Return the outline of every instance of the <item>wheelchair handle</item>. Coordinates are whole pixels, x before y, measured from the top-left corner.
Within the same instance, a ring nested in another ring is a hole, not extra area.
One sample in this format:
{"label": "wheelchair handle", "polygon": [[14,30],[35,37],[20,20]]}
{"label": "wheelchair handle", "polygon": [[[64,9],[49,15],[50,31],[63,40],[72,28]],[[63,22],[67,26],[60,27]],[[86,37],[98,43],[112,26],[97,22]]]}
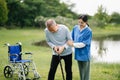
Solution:
{"label": "wheelchair handle", "polygon": [[18,42],[15,44],[22,45],[22,43],[20,42]]}
{"label": "wheelchair handle", "polygon": [[6,46],[10,46],[10,44],[8,43],[3,44]]}

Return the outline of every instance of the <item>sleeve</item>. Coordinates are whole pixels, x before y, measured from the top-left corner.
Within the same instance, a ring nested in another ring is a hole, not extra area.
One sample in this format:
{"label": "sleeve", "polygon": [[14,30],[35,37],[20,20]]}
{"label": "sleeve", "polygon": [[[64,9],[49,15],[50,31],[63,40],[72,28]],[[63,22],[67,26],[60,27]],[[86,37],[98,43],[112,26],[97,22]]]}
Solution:
{"label": "sleeve", "polygon": [[[83,33],[85,34],[80,37],[80,39],[81,37],[80,42],[73,43],[73,46],[76,48],[82,48],[86,46],[86,45],[90,45],[92,37],[92,31],[88,29]],[[74,29],[72,33],[73,41],[74,39]]]}
{"label": "sleeve", "polygon": [[78,25],[75,25],[72,30],[71,32],[71,36],[73,41],[75,40],[75,33],[78,28]]}
{"label": "sleeve", "polygon": [[71,32],[72,39],[74,42],[74,28]]}
{"label": "sleeve", "polygon": [[73,43],[73,46],[76,48],[82,48],[86,46],[84,43],[80,42],[81,43]]}
{"label": "sleeve", "polygon": [[[66,29],[66,37],[67,41],[70,40],[72,40],[72,38],[69,30],[67,26],[65,29]],[[65,48],[66,50],[69,46],[66,42],[64,46]]]}
{"label": "sleeve", "polygon": [[84,35],[82,43],[84,43],[86,45],[90,45],[92,37],[92,31],[90,31],[88,32]]}
{"label": "sleeve", "polygon": [[45,31],[46,41],[49,46],[53,49],[55,46],[50,40],[48,35],[49,35],[45,29]]}

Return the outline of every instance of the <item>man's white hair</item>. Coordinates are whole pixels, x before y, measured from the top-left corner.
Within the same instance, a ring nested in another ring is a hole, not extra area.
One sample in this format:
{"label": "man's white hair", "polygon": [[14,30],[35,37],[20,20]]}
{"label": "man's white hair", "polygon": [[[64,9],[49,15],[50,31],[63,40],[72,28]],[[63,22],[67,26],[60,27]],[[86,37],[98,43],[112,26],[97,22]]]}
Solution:
{"label": "man's white hair", "polygon": [[56,25],[56,23],[54,19],[48,19],[45,23],[46,27],[50,27],[51,26]]}

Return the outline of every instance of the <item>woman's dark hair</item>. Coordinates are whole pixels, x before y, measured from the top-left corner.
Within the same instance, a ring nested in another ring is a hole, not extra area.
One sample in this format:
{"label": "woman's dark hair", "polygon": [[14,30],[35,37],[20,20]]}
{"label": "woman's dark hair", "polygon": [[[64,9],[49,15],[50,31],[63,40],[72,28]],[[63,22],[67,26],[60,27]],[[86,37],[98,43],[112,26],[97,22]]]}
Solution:
{"label": "woman's dark hair", "polygon": [[82,19],[83,21],[87,23],[88,26],[90,25],[86,22],[88,21],[88,19],[87,15],[82,15],[78,17],[78,19]]}
{"label": "woman's dark hair", "polygon": [[82,15],[77,18],[80,19],[81,19],[85,22],[87,22],[88,18],[87,15]]}

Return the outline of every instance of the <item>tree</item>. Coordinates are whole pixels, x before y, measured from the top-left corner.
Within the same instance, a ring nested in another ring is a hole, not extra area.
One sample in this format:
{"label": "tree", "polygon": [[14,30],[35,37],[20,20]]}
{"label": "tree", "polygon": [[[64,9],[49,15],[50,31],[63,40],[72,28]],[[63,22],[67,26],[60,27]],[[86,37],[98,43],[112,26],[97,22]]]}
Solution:
{"label": "tree", "polygon": [[110,23],[115,23],[119,24],[120,22],[120,14],[116,12],[114,12],[113,14],[112,12]]}
{"label": "tree", "polygon": [[8,17],[7,18],[8,13],[7,4],[6,6],[6,1],[4,0],[0,0],[0,25],[2,25],[7,21]]}
{"label": "tree", "polygon": [[36,0],[26,0],[22,3],[21,4],[20,0],[7,0],[7,4],[9,11],[8,18],[9,18],[7,23],[8,25],[12,25],[21,26],[22,29],[24,26],[33,26],[34,24],[34,19],[39,13],[38,14],[39,8],[38,9],[39,5],[38,7],[39,3],[39,2],[34,1]]}
{"label": "tree", "polygon": [[101,6],[103,5],[99,6],[97,12],[94,16],[95,22],[96,20],[98,25],[97,26],[103,27],[104,26],[109,22],[110,18],[108,14],[107,13],[106,9],[102,7],[104,6]]}
{"label": "tree", "polygon": [[22,29],[25,26],[34,26],[35,24],[35,22],[34,21],[37,16],[50,17],[62,16],[66,17],[73,18],[76,14],[71,11],[66,4],[58,2],[60,1],[58,0],[48,0],[50,1],[46,0],[23,0],[25,1],[21,3],[20,0],[5,0],[7,1],[7,5],[9,10],[8,17],[9,18],[7,23],[8,25],[12,25],[21,26]]}

